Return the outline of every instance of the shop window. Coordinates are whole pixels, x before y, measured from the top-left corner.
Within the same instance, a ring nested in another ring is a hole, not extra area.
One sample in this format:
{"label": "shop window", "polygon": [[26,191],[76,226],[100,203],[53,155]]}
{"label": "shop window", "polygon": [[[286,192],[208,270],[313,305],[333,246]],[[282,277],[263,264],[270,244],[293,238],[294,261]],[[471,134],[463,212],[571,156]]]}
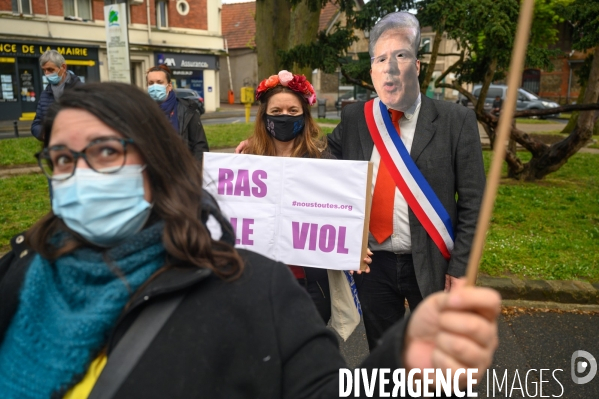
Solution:
{"label": "shop window", "polygon": [[164,0],[160,0],[156,1],[156,26],[160,29],[167,28],[168,26],[168,2]]}
{"label": "shop window", "polygon": [[17,96],[17,81],[15,73],[15,66],[14,61],[6,62],[0,58],[0,102],[14,102],[18,101]]}
{"label": "shop window", "polygon": [[80,18],[84,20],[92,20],[92,15],[91,0],[63,0],[64,14],[65,17],[75,17]]}
{"label": "shop window", "polygon": [[16,14],[32,14],[31,9],[31,0],[12,0],[12,12]]}
{"label": "shop window", "polygon": [[528,91],[537,95],[539,94],[540,88],[540,74],[541,76],[540,70],[536,69],[524,69],[522,77],[522,87]]}

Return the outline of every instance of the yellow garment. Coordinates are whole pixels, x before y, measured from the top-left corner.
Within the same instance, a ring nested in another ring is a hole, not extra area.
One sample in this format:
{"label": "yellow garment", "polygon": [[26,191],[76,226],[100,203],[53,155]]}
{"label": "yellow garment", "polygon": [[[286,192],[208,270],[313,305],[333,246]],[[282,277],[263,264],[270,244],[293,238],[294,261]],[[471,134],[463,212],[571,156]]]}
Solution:
{"label": "yellow garment", "polygon": [[89,367],[87,372],[81,381],[67,392],[63,399],[87,399],[89,396],[107,361],[107,356],[103,353],[93,360]]}

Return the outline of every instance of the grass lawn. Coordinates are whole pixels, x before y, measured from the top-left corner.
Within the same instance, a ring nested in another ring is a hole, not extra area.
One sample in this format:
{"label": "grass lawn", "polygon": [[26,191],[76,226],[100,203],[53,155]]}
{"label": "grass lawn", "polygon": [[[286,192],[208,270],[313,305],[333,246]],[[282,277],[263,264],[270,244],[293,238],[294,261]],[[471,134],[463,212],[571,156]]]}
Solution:
{"label": "grass lawn", "polygon": [[236,147],[240,142],[248,138],[253,132],[254,123],[233,123],[227,124],[204,125],[204,130],[205,130],[209,146],[212,149]]}
{"label": "grass lawn", "polygon": [[1,179],[0,180],[0,254],[9,250],[9,241],[14,235],[27,229],[51,209],[50,205],[48,187],[46,178],[41,174],[33,174]]}
{"label": "grass lawn", "polygon": [[588,148],[599,149],[599,142],[597,142],[593,144],[589,146],[588,147]]}
{"label": "grass lawn", "polygon": [[335,119],[321,118],[317,118],[315,119],[317,123],[327,124],[331,124],[336,125],[340,123],[340,119]]}
{"label": "grass lawn", "polygon": [[[599,168],[599,155],[587,154],[578,154],[573,157],[559,170],[540,182],[533,184],[504,179],[499,189],[496,205],[481,265],[481,272],[495,276],[515,276],[533,279],[578,279],[599,282],[599,177],[596,172]],[[489,164],[490,152],[484,151],[485,163]],[[521,154],[525,161],[530,157],[528,153]]]}
{"label": "grass lawn", "polygon": [[29,164],[36,164],[37,162],[34,156],[35,153],[41,150],[41,142],[33,137],[28,137],[26,138],[16,138],[0,140],[0,166],[11,166]]}
{"label": "grass lawn", "polygon": [[545,120],[541,119],[521,118],[516,118],[516,123],[527,124],[553,124],[557,122]]}
{"label": "grass lawn", "polygon": [[[41,150],[41,145],[39,141],[31,136],[27,138],[19,138],[0,140],[0,166],[9,166],[29,164],[37,164],[33,154]],[[204,129],[211,149],[228,148],[235,147],[242,141],[248,138],[253,132],[254,123],[233,123],[227,124],[204,125]],[[332,132],[334,128],[328,127],[322,127],[323,134],[328,134]],[[320,123],[332,123],[337,124],[339,120],[322,119]]]}
{"label": "grass lawn", "polygon": [[[599,174],[599,154],[576,154],[558,171],[550,175],[544,180],[534,184],[503,179],[501,184],[481,266],[481,272],[495,276],[514,276],[533,279],[578,279],[599,282]],[[8,251],[10,238],[17,233],[27,229],[50,209],[46,179],[42,174],[36,174],[0,179],[0,253]],[[223,147],[231,147],[249,135],[251,124],[234,124],[205,126],[212,146],[216,148],[215,134]],[[27,163],[25,154],[37,151],[37,142],[33,139],[16,139],[23,147],[7,144],[8,140],[0,140],[0,166],[9,164],[7,159],[13,159],[13,164]],[[484,151],[485,165],[489,166],[491,152]],[[530,156],[523,151],[520,155],[525,162]],[[323,128],[323,133],[330,133],[334,128]]]}
{"label": "grass lawn", "polygon": [[[210,148],[213,149],[236,147],[240,142],[248,138],[253,132],[254,123],[236,123],[234,124],[227,124],[205,125],[204,127]],[[330,134],[334,128],[330,127],[322,127],[321,129],[323,134]],[[330,120],[325,121],[332,121],[336,124],[340,121]],[[319,119],[320,123],[325,123],[323,119]]]}

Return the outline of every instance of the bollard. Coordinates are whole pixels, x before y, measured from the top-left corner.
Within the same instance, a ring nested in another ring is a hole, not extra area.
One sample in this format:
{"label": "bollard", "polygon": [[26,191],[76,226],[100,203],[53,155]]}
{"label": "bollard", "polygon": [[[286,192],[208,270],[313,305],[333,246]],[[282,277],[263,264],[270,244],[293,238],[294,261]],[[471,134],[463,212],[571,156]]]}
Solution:
{"label": "bollard", "polygon": [[14,133],[16,138],[19,138],[18,123],[18,121],[15,121],[13,122],[14,126]]}
{"label": "bollard", "polygon": [[251,108],[251,103],[246,103],[245,106],[245,119],[246,123],[248,123],[250,122]]}
{"label": "bollard", "polygon": [[317,110],[318,118],[326,118],[326,99],[318,99],[318,106]]}

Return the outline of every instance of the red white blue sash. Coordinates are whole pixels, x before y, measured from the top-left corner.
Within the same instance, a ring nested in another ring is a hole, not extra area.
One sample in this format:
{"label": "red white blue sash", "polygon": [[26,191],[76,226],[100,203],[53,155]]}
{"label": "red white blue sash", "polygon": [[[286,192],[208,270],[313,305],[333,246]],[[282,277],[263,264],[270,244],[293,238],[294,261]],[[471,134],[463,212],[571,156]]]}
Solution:
{"label": "red white blue sash", "polygon": [[438,247],[445,259],[449,259],[454,246],[454,234],[450,217],[446,210],[414,162],[398,134],[389,114],[387,107],[377,98],[365,103],[364,110],[367,124],[372,138],[381,158],[401,193],[412,210],[431,238]]}

